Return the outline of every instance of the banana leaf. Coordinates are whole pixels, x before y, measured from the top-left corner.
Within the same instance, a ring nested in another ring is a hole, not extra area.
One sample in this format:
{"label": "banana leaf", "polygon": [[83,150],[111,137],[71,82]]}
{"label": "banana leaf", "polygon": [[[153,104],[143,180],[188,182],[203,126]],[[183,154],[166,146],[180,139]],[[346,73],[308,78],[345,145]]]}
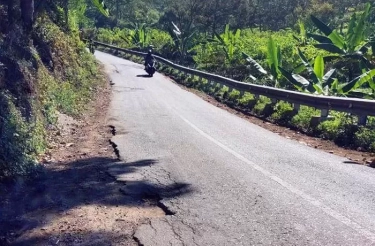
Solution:
{"label": "banana leaf", "polygon": [[337,69],[332,69],[330,70],[323,76],[322,81],[322,86],[324,87],[329,86],[327,87],[331,87],[331,86],[334,82],[335,81],[332,77],[334,74],[336,70]]}
{"label": "banana leaf", "polygon": [[309,75],[312,79],[314,84],[320,83],[319,82],[319,80],[313,68],[310,63],[300,49],[298,47],[297,51],[298,50],[299,57],[300,57],[309,74]]}
{"label": "banana leaf", "polygon": [[315,26],[323,33],[327,36],[329,36],[332,32],[333,30],[330,28],[324,23],[314,16],[312,14],[310,17]]}
{"label": "banana leaf", "polygon": [[255,67],[257,70],[259,72],[263,74],[267,74],[267,71],[258,63],[252,58],[248,55],[246,53],[242,52],[243,57],[249,62],[251,66]]}
{"label": "banana leaf", "polygon": [[356,24],[350,37],[349,43],[351,50],[354,50],[364,39],[364,34],[366,26],[366,19],[368,18],[370,9],[371,7],[370,3],[367,3],[365,9],[360,18]]}
{"label": "banana leaf", "polygon": [[309,85],[309,81],[306,80],[306,79],[299,75],[293,74],[289,72],[281,67],[278,68],[282,75],[291,83],[300,91],[304,91],[304,87],[305,88]]}
{"label": "banana leaf", "polygon": [[345,42],[343,38],[334,30],[329,27],[324,23],[317,18],[315,16],[311,15],[311,19],[312,21],[319,30],[323,33],[331,40],[333,44],[342,49],[345,45]]}
{"label": "banana leaf", "polygon": [[340,48],[337,46],[333,44],[329,43],[323,43],[319,44],[315,44],[314,47],[325,50],[332,53],[341,54],[345,54],[345,51]]}
{"label": "banana leaf", "polygon": [[373,78],[375,75],[375,69],[373,69],[357,77],[348,83],[345,84],[341,87],[343,92],[345,94],[353,90],[355,90],[364,84],[364,83],[369,82],[371,86],[372,81],[373,83]]}
{"label": "banana leaf", "polygon": [[105,5],[104,0],[92,0],[93,3],[97,8],[104,16],[109,17],[110,14],[109,11],[108,7]]}
{"label": "banana leaf", "polygon": [[320,81],[322,81],[324,74],[324,61],[322,56],[318,55],[315,60],[314,65],[314,73],[319,80]]}
{"label": "banana leaf", "polygon": [[332,41],[333,44],[341,49],[347,48],[346,47],[345,40],[338,34],[336,30],[333,30],[331,34],[327,37]]}
{"label": "banana leaf", "polygon": [[312,38],[317,41],[321,43],[332,43],[331,39],[328,38],[328,37],[321,35],[311,33],[307,33],[307,37],[310,38]]}
{"label": "banana leaf", "polygon": [[277,79],[279,74],[279,70],[278,68],[280,65],[281,57],[280,53],[281,53],[279,46],[278,48],[272,37],[270,37],[268,42],[267,53],[267,57],[269,68],[270,66],[271,73],[275,80],[276,79]]}

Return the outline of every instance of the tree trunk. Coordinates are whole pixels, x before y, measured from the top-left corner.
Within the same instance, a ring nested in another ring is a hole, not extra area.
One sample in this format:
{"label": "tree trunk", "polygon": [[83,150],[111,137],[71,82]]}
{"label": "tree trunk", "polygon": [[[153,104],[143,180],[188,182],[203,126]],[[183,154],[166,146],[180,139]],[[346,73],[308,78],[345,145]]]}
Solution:
{"label": "tree trunk", "polygon": [[64,19],[66,30],[69,30],[69,0],[64,0],[63,2],[64,18]]}
{"label": "tree trunk", "polygon": [[8,10],[7,8],[8,22],[9,26],[11,26],[14,22],[14,5],[15,1],[13,0],[9,0],[7,1],[8,3]]}
{"label": "tree trunk", "polygon": [[29,32],[32,30],[33,21],[35,19],[33,18],[34,12],[34,0],[20,0],[21,15],[24,26],[24,27],[28,33]]}

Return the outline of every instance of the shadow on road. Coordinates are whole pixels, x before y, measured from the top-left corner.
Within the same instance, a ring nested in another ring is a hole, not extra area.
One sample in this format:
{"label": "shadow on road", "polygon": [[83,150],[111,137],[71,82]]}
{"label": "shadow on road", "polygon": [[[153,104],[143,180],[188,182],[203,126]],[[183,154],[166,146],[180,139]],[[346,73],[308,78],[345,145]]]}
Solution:
{"label": "shadow on road", "polygon": [[149,78],[150,78],[152,77],[147,74],[143,74],[141,75],[136,75],[136,77]]}
{"label": "shadow on road", "polygon": [[[127,182],[126,180],[119,182],[107,173],[108,168],[117,170],[117,174],[125,174],[136,173],[141,167],[150,167],[157,164],[157,160],[141,160],[134,162],[124,164],[115,159],[98,157],[96,158],[89,158],[66,164],[69,168],[59,169],[54,169],[47,171],[39,178],[35,180],[25,182],[21,180],[14,184],[2,185],[1,189],[0,212],[0,245],[7,245],[6,239],[15,239],[26,232],[35,228],[51,223],[53,219],[75,207],[84,206],[95,204],[106,206],[149,206],[152,199],[155,205],[160,200],[160,196],[167,197],[174,197],[183,195],[193,191],[188,184],[179,183],[168,186],[161,186],[150,183],[145,180]],[[130,184],[134,188],[138,189],[135,197],[121,192],[121,188]],[[37,238],[31,239],[29,238],[24,241],[17,241],[17,245],[35,245],[34,243],[43,239]],[[48,241],[51,235],[44,239],[44,242]]]}

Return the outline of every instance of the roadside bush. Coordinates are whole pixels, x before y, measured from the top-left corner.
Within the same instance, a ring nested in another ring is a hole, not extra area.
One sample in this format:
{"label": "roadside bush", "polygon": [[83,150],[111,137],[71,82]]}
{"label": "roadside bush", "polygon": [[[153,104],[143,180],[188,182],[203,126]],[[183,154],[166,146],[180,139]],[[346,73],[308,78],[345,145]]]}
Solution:
{"label": "roadside bush", "polygon": [[312,130],[310,126],[311,120],[312,117],[315,116],[319,115],[319,111],[311,107],[305,106],[301,106],[299,111],[298,114],[294,116],[291,120],[291,124],[298,129],[305,132],[311,132],[311,130]]}
{"label": "roadside bush", "polygon": [[267,104],[271,103],[271,99],[268,98],[263,96],[260,96],[255,106],[254,105],[253,111],[256,115],[263,116],[263,113],[265,108]]}
{"label": "roadside bush", "polygon": [[270,117],[273,121],[279,124],[284,125],[288,125],[295,114],[293,107],[291,104],[286,102],[281,101],[277,103],[274,108],[275,111]]}
{"label": "roadside bush", "polygon": [[361,147],[363,151],[364,150],[375,152],[375,130],[364,127],[360,127],[358,131],[355,133],[354,142],[355,146]]}

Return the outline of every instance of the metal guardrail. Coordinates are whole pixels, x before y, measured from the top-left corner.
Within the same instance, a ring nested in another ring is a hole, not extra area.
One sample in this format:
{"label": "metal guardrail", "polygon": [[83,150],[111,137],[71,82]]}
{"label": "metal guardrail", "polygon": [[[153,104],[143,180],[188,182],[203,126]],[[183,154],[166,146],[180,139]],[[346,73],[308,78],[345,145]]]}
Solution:
{"label": "metal guardrail", "polygon": [[[239,91],[242,93],[247,92],[251,93],[257,96],[261,95],[272,99],[285,101],[293,104],[294,108],[298,110],[300,105],[309,106],[321,110],[321,118],[325,118],[328,117],[328,111],[332,110],[354,114],[359,116],[359,124],[366,124],[367,116],[375,116],[375,100],[360,99],[354,98],[346,98],[326,96],[314,95],[266,86],[251,84],[238,81],[213,74],[185,67],[174,63],[164,58],[155,55],[156,60],[173,68],[182,72],[203,78],[212,83],[217,83]],[[128,54],[142,56],[146,55],[146,53],[131,50],[122,48],[97,41],[93,41],[94,44],[120,51]]]}

